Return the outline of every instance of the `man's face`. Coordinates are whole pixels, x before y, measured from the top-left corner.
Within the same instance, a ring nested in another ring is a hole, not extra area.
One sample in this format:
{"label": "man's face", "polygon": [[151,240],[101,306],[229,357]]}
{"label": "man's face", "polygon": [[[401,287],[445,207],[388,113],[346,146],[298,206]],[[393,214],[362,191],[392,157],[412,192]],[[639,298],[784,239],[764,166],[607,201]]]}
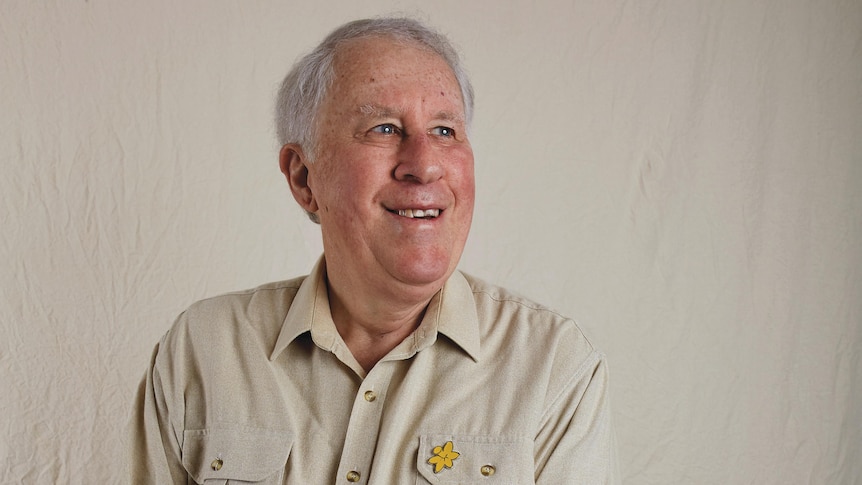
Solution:
{"label": "man's face", "polygon": [[335,78],[319,113],[317,129],[317,150],[315,161],[308,166],[308,183],[317,204],[328,270],[341,272],[350,281],[374,285],[417,289],[439,287],[454,270],[462,252],[471,223],[474,200],[474,178],[472,149],[467,138],[462,98],[458,83],[445,61],[431,52],[386,38],[370,38],[353,41],[341,48],[335,59]]}

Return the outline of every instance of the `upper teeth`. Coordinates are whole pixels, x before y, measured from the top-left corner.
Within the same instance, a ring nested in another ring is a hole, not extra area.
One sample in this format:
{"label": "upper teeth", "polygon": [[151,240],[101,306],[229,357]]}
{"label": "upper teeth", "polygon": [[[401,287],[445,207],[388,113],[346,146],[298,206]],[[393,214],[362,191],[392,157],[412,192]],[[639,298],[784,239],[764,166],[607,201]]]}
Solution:
{"label": "upper teeth", "polygon": [[403,209],[397,211],[398,215],[410,218],[431,217],[435,217],[439,216],[440,209],[428,209],[424,210],[418,209]]}

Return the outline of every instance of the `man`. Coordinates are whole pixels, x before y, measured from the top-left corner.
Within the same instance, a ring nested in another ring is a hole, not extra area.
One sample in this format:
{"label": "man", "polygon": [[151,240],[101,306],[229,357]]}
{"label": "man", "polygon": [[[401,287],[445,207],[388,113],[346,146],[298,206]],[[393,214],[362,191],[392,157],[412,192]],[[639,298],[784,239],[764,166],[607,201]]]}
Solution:
{"label": "man", "polygon": [[447,40],[413,19],[376,19],[349,23],[336,30],[288,73],[279,95],[280,167],[298,204],[321,226],[324,254],[309,276],[198,302],[182,314],[157,347],[135,409],[131,470],[134,483],[356,483],[389,484],[438,483],[606,483],[614,480],[614,453],[610,423],[606,364],[573,322],[548,309],[456,271],[472,218],[474,195],[473,155],[467,135],[472,109],[472,88]]}

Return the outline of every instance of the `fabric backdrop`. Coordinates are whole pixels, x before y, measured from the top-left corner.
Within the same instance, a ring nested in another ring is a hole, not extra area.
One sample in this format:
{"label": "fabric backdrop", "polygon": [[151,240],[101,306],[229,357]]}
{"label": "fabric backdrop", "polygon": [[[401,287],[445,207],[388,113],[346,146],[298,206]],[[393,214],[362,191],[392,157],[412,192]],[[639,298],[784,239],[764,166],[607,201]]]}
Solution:
{"label": "fabric backdrop", "polygon": [[352,1],[5,1],[0,2],[0,390],[0,483],[122,483],[125,429],[134,393],[156,342],[186,305],[203,297],[307,273],[321,251],[318,229],[297,208],[278,169],[271,108],[278,83],[291,64],[340,22],[397,11],[428,20],[458,43],[476,86],[477,112],[472,134],[478,183],[476,218],[461,267],[573,316],[611,364],[612,394],[623,476],[629,484],[862,484],[862,43],[862,3],[857,0],[715,1]]}

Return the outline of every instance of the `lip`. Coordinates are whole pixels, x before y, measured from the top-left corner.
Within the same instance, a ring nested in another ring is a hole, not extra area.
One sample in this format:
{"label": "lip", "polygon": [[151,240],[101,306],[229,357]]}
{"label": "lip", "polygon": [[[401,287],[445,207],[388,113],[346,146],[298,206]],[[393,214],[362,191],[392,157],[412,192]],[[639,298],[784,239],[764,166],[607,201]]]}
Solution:
{"label": "lip", "polygon": [[[386,208],[387,212],[400,220],[415,221],[430,222],[438,220],[444,215],[446,209],[430,206],[424,207],[420,207],[390,208]],[[399,214],[399,211],[409,210],[415,211],[420,210],[424,211],[435,210],[437,211],[437,216],[432,218],[420,217],[409,217]]]}
{"label": "lip", "polygon": [[398,202],[385,202],[381,204],[384,209],[389,212],[395,213],[397,215],[398,210],[437,210],[442,214],[448,207],[446,203],[435,202],[427,200],[423,202],[421,201],[410,201],[406,198]]}
{"label": "lip", "polygon": [[[451,196],[431,187],[420,187],[421,190],[401,191],[388,194],[379,200],[380,206],[394,217],[401,221],[423,222],[428,223],[442,219],[452,206]],[[438,216],[429,218],[423,217],[408,217],[402,213],[407,210],[414,211],[436,211]]]}
{"label": "lip", "polygon": [[414,210],[438,210],[442,212],[445,208],[441,206],[427,205],[418,204],[416,205],[406,205],[401,206],[384,206],[385,210],[392,212],[396,212],[399,210],[405,210],[409,209]]}

